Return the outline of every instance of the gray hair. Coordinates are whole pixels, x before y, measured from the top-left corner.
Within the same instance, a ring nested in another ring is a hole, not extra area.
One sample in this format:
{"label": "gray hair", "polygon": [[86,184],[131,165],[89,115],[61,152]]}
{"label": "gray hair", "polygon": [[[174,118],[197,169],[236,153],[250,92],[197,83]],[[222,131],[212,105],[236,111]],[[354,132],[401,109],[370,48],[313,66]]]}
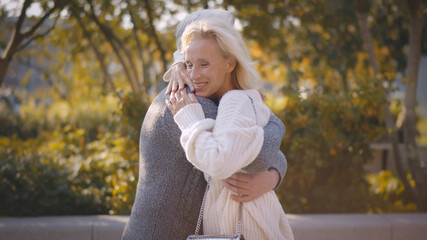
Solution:
{"label": "gray hair", "polygon": [[213,18],[225,21],[231,25],[232,26],[234,25],[235,17],[229,12],[225,10],[221,9],[202,9],[204,10],[199,10],[191,13],[186,16],[178,25],[176,31],[176,40],[178,52],[181,52],[181,37],[186,27],[190,24],[199,20]]}

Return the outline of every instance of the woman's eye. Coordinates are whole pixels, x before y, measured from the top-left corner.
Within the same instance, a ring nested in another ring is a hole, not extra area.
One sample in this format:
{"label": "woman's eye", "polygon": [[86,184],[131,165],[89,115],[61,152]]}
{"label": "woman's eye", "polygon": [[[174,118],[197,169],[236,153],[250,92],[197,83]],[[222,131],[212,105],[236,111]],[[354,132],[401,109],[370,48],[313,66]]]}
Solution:
{"label": "woman's eye", "polygon": [[191,69],[193,65],[189,64],[187,64],[187,69]]}
{"label": "woman's eye", "polygon": [[208,66],[208,63],[202,63],[201,66],[203,67]]}

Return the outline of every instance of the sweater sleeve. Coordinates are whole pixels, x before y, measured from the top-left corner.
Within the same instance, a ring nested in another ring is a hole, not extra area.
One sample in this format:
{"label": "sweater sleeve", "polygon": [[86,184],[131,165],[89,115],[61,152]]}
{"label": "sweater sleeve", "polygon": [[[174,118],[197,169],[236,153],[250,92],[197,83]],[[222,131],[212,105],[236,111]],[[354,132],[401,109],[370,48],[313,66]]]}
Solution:
{"label": "sweater sleeve", "polygon": [[251,164],[244,168],[245,171],[252,174],[260,172],[267,170],[271,168],[275,168],[279,172],[280,178],[279,185],[282,181],[285,175],[287,168],[287,162],[286,158],[282,152],[280,152],[280,146],[284,136],[286,128],[282,121],[278,117],[274,115],[270,117],[268,124],[264,128],[264,142],[261,150],[259,154],[255,160]]}
{"label": "sweater sleeve", "polygon": [[169,82],[171,77],[172,72],[172,68],[177,64],[179,63],[183,63],[185,62],[183,54],[176,50],[173,55],[174,57],[174,62],[168,70],[167,70],[163,76],[163,79],[165,82]]}
{"label": "sweater sleeve", "polygon": [[229,177],[233,174],[253,161],[260,151],[264,140],[264,135],[263,128],[256,124],[255,114],[249,98],[240,91],[231,91],[225,95],[221,99],[216,120],[204,118],[203,112],[199,104],[191,104],[186,106],[177,113],[174,118],[178,125],[182,131],[181,139],[181,143],[186,153],[187,159],[196,167],[215,179],[224,179]]}

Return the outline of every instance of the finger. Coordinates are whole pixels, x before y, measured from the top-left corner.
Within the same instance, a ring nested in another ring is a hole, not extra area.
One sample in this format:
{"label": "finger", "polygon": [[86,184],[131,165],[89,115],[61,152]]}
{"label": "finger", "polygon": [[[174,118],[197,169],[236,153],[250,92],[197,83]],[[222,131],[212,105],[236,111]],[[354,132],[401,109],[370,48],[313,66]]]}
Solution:
{"label": "finger", "polygon": [[172,86],[171,82],[169,82],[167,88],[167,89],[165,93],[167,95],[169,95],[171,91]]}
{"label": "finger", "polygon": [[165,99],[165,103],[169,110],[173,113],[174,113],[174,106],[172,105],[170,100],[169,99]]}
{"label": "finger", "polygon": [[190,101],[195,103],[198,102],[196,97],[194,93],[191,93],[187,96],[189,96]]}
{"label": "finger", "polygon": [[184,74],[183,78],[188,87],[190,88],[191,92],[195,92],[195,87],[193,81],[189,78],[187,74]]}
{"label": "finger", "polygon": [[250,190],[250,187],[248,182],[241,181],[237,179],[231,178],[231,177],[223,181],[226,183],[224,184],[232,186],[236,188],[247,190]]}
{"label": "finger", "polygon": [[227,184],[225,184],[228,189],[233,192],[237,194],[244,195],[249,195],[252,193],[249,191],[250,190],[243,187],[237,186],[239,185],[234,185],[226,183]]}
{"label": "finger", "polygon": [[183,96],[181,90],[180,92],[179,90],[175,92],[175,97],[178,103],[179,102],[183,100]]}
{"label": "finger", "polygon": [[172,92],[176,92],[177,86],[177,79],[175,76],[172,80],[171,78],[172,84]]}
{"label": "finger", "polygon": [[224,180],[225,184],[230,186],[237,187],[241,187],[240,184],[241,186],[241,182],[234,179],[229,178]]}
{"label": "finger", "polygon": [[170,97],[171,102],[172,100],[176,100],[177,98],[177,93],[174,91],[172,91]]}
{"label": "finger", "polygon": [[175,106],[177,102],[177,99],[176,94],[177,93],[173,92],[172,91],[170,99],[170,103]]}
{"label": "finger", "polygon": [[189,99],[187,92],[185,89],[183,89],[179,91],[179,93],[182,99],[183,98]]}
{"label": "finger", "polygon": [[179,91],[183,90],[185,87],[185,83],[183,79],[184,79],[185,75],[186,74],[182,74],[180,71],[179,75],[180,75],[178,83]]}
{"label": "finger", "polygon": [[234,174],[227,179],[234,180],[237,182],[247,182],[245,183],[249,182],[250,178],[251,175],[242,173],[236,173]]}
{"label": "finger", "polygon": [[181,78],[186,85],[190,88],[191,92],[194,92],[195,91],[195,87],[193,82],[189,77],[188,73],[186,71],[182,71],[181,73],[180,71]]}
{"label": "finger", "polygon": [[255,198],[248,195],[240,196],[232,194],[231,197],[234,200],[240,202],[248,202],[254,200]]}
{"label": "finger", "polygon": [[187,105],[193,103],[190,98],[189,94],[187,92],[185,88],[184,90],[182,90],[181,98],[183,102]]}

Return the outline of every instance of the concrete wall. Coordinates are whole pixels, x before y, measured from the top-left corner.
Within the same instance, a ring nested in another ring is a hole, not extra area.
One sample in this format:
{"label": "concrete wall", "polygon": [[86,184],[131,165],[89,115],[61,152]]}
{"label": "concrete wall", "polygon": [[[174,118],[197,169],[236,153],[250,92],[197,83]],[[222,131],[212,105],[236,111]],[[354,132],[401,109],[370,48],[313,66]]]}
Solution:
{"label": "concrete wall", "polygon": [[[372,173],[377,173],[382,170],[390,170],[397,174],[396,166],[394,156],[392,150],[391,144],[387,143],[374,143],[370,145],[372,152],[372,159],[365,164],[364,167],[365,171]],[[418,146],[417,150],[421,161],[427,164],[427,146]],[[402,156],[402,163],[404,168],[408,170],[408,163],[405,161],[406,157],[406,150],[404,144],[399,144],[399,148],[401,152]],[[383,168],[384,163],[383,162],[383,157],[384,151],[386,151],[385,168]]]}
{"label": "concrete wall", "polygon": [[[287,214],[295,236],[295,240],[397,240],[427,240],[427,214],[374,214],[370,215],[366,214],[323,214],[301,215]],[[80,216],[46,217],[0,218],[0,240],[39,240],[50,240],[57,239],[66,240],[71,239],[86,240],[107,240],[120,239],[123,230],[125,225],[128,220],[128,216]]]}

